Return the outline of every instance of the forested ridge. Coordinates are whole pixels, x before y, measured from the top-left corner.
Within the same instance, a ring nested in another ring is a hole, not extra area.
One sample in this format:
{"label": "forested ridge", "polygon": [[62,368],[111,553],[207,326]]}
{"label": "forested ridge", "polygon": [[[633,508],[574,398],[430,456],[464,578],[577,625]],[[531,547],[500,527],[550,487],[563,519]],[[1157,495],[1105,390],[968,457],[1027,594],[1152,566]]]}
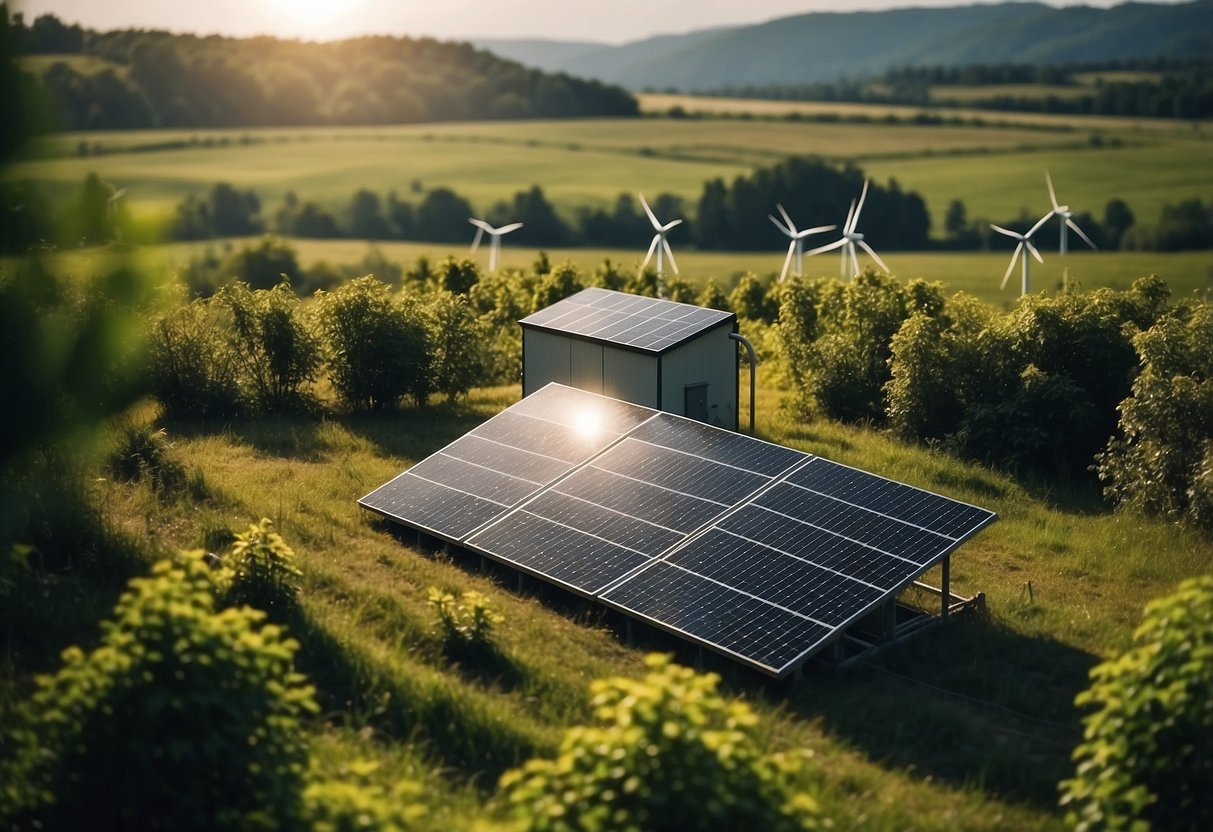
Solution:
{"label": "forested ridge", "polygon": [[319,44],[263,36],[243,39],[139,30],[91,31],[44,14],[29,24],[18,14],[12,16],[12,30],[27,71],[44,94],[51,127],[65,130],[164,127],[226,127],[329,124],[353,125],[540,117],[636,116],[638,105],[630,93],[609,84],[528,68],[468,45],[423,38],[372,36]]}

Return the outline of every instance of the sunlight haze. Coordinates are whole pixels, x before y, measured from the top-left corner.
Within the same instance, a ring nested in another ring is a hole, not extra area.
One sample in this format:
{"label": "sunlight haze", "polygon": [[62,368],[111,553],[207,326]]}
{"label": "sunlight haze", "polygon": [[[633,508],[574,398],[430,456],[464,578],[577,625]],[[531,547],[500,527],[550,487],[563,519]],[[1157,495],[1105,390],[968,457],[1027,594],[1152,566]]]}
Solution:
{"label": "sunlight haze", "polygon": [[[388,0],[212,0],[207,4],[137,0],[21,0],[8,6],[30,18],[50,12],[63,20],[99,30],[138,28],[234,36],[271,35],[312,40],[330,40],[366,34],[429,36],[446,39],[523,38],[624,42],[661,34],[681,33],[711,27],[753,23],[801,13],[826,11],[843,12],[908,7],[967,5],[957,0],[865,0],[850,3],[815,0],[769,0],[760,4],[741,0],[618,0],[610,4],[552,3],[545,0],[516,0],[512,2],[487,2],[483,0],[447,0],[441,3]],[[1089,0],[1081,5],[1105,7],[1119,4],[1111,0]],[[1076,0],[1054,0],[1053,6],[1080,5]]]}

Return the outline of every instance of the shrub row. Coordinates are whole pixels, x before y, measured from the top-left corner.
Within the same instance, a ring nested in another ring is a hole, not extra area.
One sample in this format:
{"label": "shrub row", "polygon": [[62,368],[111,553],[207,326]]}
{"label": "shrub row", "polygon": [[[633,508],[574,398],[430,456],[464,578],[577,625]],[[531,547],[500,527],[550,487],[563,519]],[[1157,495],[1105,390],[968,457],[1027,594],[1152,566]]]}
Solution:
{"label": "shrub row", "polygon": [[941,284],[908,283],[867,271],[850,284],[793,278],[781,287],[778,336],[803,408],[837,419],[887,427],[904,438],[935,443],[960,455],[1020,472],[1066,481],[1082,480],[1095,470],[1113,501],[1213,528],[1213,355],[1213,314],[1208,303],[1190,299],[1169,307],[1169,290],[1157,276],[1141,278],[1128,291],[1103,290],[1023,297],[1013,310],[1001,314],[961,292],[946,299]]}

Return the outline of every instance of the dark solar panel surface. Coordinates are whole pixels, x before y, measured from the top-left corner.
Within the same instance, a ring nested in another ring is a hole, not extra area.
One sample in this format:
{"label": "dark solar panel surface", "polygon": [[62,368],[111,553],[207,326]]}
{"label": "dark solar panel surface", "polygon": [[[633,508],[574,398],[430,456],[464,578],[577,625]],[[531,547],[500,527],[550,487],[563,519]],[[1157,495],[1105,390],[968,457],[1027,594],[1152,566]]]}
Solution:
{"label": "dark solar panel surface", "polygon": [[995,517],[991,512],[816,457],[679,417],[550,384],[365,497],[362,504],[414,526],[440,533],[476,551],[514,565],[780,676],[827,642],[845,626],[876,608]]}
{"label": "dark solar panel surface", "polygon": [[[592,595],[685,540],[687,536],[765,485],[803,455],[660,412],[619,442],[518,508],[511,515],[481,530],[467,541],[468,545],[493,557],[548,574],[580,592]],[[558,572],[552,570],[551,563],[559,564]]]}
{"label": "dark solar panel surface", "polygon": [[588,338],[648,352],[659,353],[683,342],[699,333],[733,317],[732,313],[664,300],[633,295],[591,287],[532,314],[520,322],[525,325]]}
{"label": "dark solar panel surface", "polygon": [[651,410],[568,387],[550,385],[500,413],[358,501],[364,507],[432,533],[458,541],[521,502],[654,415]]}

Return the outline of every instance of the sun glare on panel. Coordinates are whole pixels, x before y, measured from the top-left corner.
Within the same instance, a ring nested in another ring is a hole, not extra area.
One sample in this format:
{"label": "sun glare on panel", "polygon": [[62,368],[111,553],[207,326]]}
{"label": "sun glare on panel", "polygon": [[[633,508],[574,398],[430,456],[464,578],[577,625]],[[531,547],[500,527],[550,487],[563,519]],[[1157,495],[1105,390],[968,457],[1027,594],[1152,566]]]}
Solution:
{"label": "sun glare on panel", "polygon": [[601,414],[595,410],[584,410],[577,414],[574,421],[574,429],[582,436],[588,438],[593,438],[602,430],[602,423]]}
{"label": "sun glare on panel", "polygon": [[268,3],[282,15],[284,28],[289,27],[304,31],[313,36],[324,34],[323,27],[342,18],[348,18],[359,11],[365,0],[268,0]]}

